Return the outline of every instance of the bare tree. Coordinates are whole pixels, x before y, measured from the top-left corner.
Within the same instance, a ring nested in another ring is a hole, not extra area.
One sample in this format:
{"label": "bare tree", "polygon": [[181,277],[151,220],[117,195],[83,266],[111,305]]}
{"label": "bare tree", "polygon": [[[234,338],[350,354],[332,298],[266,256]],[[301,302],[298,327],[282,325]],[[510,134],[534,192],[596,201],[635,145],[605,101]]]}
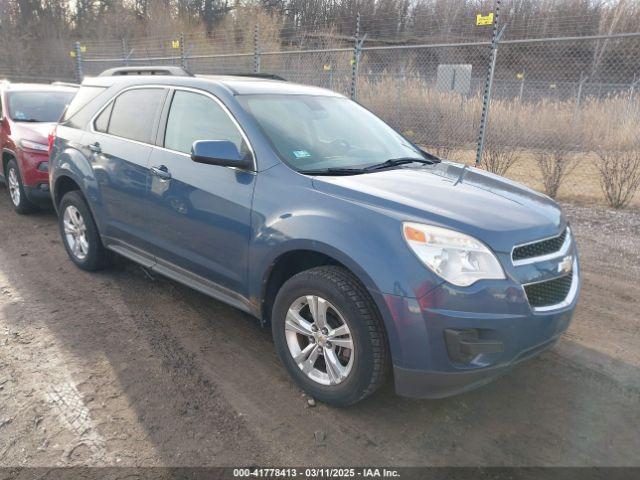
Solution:
{"label": "bare tree", "polygon": [[566,179],[573,171],[577,165],[577,160],[570,158],[570,153],[561,149],[541,152],[536,156],[536,162],[541,174],[544,192],[552,198],[556,198],[560,187]]}
{"label": "bare tree", "polygon": [[623,208],[629,203],[640,188],[640,149],[625,151],[607,151],[605,150],[598,152],[598,157],[597,166],[600,176],[600,184],[608,204],[614,208]]}
{"label": "bare tree", "polygon": [[481,166],[488,171],[503,177],[519,158],[519,151],[516,149],[507,145],[496,142],[488,142],[485,147],[481,161]]}

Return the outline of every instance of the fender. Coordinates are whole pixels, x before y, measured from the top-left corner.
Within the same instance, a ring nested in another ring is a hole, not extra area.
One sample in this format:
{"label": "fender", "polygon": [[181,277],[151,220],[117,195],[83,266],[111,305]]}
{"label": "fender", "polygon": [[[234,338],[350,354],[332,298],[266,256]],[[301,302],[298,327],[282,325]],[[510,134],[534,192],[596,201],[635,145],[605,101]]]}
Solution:
{"label": "fender", "polygon": [[[249,277],[252,284],[251,298],[259,300],[251,302],[256,310],[255,315],[261,319],[260,311],[266,292],[267,282],[277,261],[284,255],[290,252],[302,250],[323,254],[334,259],[353,273],[369,292],[377,308],[383,322],[394,362],[402,362],[403,356],[398,339],[398,327],[394,321],[384,294],[380,292],[370,275],[358,262],[342,251],[326,243],[309,239],[294,239],[281,243],[266,254],[257,270]],[[257,274],[262,271],[262,276]]]}

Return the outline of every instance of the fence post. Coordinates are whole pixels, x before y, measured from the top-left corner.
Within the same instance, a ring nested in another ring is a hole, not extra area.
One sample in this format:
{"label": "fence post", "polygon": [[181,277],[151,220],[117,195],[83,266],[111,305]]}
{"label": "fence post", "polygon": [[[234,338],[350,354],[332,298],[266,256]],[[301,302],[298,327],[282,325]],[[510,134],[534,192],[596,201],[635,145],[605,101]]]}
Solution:
{"label": "fence post", "polygon": [[402,89],[406,82],[405,64],[400,67],[400,75],[396,77],[396,116],[396,126],[398,130],[402,130],[401,121],[401,116],[402,110],[401,106],[402,100]]}
{"label": "fence post", "polygon": [[80,41],[76,41],[74,46],[75,54],[75,69],[76,79],[78,83],[81,83],[83,79],[82,53]]}
{"label": "fence post", "polygon": [[256,23],[254,31],[254,73],[260,73],[261,69],[260,47],[259,42],[259,25]]}
{"label": "fence post", "polygon": [[526,79],[526,69],[523,69],[521,82],[519,92],[519,102],[522,103],[524,91],[524,86]]}
{"label": "fence post", "polygon": [[180,35],[179,39],[180,55],[180,64],[183,69],[187,68],[186,64],[185,47],[185,42],[184,33],[181,32]]}
{"label": "fence post", "polygon": [[351,81],[350,96],[352,100],[356,100],[357,96],[357,83],[358,67],[360,56],[361,43],[360,38],[360,14],[358,11],[356,19],[356,25],[354,45],[354,55],[351,64],[352,64]]}
{"label": "fence post", "polygon": [[498,51],[498,44],[506,28],[506,24],[498,31],[498,24],[501,0],[497,0],[496,4],[492,43],[491,44],[491,60],[486,80],[483,98],[483,104],[478,141],[475,164],[479,165],[481,161],[485,145],[486,129],[489,116],[489,110],[491,98],[493,81]]}
{"label": "fence post", "polygon": [[581,72],[579,84],[578,88],[576,106],[576,110],[578,110],[580,106],[582,97],[583,87],[584,83],[588,80],[588,77],[586,76]]}
{"label": "fence post", "polygon": [[123,36],[121,43],[122,49],[122,53],[123,63],[126,67],[127,66],[129,65],[126,40]]}

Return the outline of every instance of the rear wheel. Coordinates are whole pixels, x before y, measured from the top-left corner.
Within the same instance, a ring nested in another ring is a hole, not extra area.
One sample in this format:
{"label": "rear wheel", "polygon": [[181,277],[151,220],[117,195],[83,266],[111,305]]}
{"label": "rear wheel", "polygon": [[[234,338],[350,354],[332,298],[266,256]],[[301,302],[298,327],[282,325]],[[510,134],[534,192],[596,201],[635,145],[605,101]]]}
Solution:
{"label": "rear wheel", "polygon": [[13,159],[8,162],[5,175],[9,195],[15,211],[20,214],[26,214],[35,211],[37,208],[26,196],[19,170],[16,161]]}
{"label": "rear wheel", "polygon": [[102,244],[96,225],[89,209],[81,193],[77,191],[72,191],[64,195],[60,203],[58,222],[64,245],[71,260],[80,268],[89,271],[94,271],[104,268],[108,262],[108,252]]}
{"label": "rear wheel", "polygon": [[301,272],[287,281],[279,291],[275,301],[272,318],[272,330],[277,351],[286,368],[301,388],[318,400],[338,406],[347,406],[357,402],[371,394],[384,382],[389,362],[385,333],[375,305],[366,290],[354,276],[344,268],[333,266],[324,266]]}

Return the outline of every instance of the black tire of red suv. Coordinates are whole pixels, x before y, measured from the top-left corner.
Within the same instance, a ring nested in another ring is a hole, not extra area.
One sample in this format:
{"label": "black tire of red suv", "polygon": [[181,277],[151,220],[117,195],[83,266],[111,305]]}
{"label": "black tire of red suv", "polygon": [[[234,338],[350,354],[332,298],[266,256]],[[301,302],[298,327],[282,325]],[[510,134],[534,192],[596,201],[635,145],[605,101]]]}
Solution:
{"label": "black tire of red suv", "polygon": [[6,166],[5,177],[5,182],[10,199],[15,211],[19,214],[28,214],[37,210],[37,206],[35,205],[27,198],[18,166],[15,160],[11,159]]}
{"label": "black tire of red suv", "polygon": [[[277,294],[271,318],[272,332],[277,352],[285,367],[296,383],[308,394],[321,402],[340,407],[344,407],[357,403],[373,393],[385,382],[390,366],[390,358],[385,330],[377,308],[366,289],[356,277],[346,269],[338,266],[321,266],[302,272],[287,280]],[[285,327],[288,310],[297,299],[308,295],[314,295],[324,298],[339,310],[349,328],[354,347],[354,362],[346,379],[336,385],[323,385],[309,378],[297,364],[287,343]]]}
{"label": "black tire of red suv", "polygon": [[[109,252],[103,245],[97,227],[90,210],[81,192],[77,191],[71,191],[64,195],[60,203],[58,210],[58,222],[63,244],[71,260],[80,268],[87,271],[97,271],[102,269],[108,265],[111,257]],[[65,232],[65,212],[70,208],[79,213],[84,223],[85,228],[84,233],[88,250],[82,259],[74,252],[66,233]]]}

